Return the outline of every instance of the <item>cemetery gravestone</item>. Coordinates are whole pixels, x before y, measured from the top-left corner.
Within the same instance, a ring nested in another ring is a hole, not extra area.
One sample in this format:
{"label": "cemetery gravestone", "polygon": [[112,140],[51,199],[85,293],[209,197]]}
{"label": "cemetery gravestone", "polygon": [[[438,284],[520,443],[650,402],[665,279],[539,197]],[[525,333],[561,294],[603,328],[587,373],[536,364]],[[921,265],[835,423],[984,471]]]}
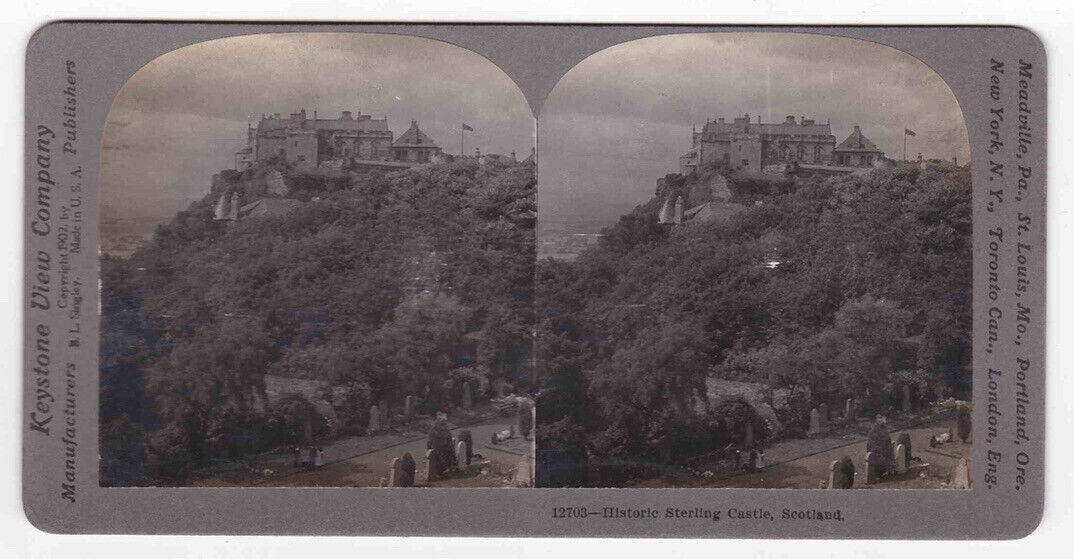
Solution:
{"label": "cemetery gravestone", "polygon": [[908,464],[913,458],[911,440],[909,434],[904,432],[899,434],[897,438],[897,444],[901,445],[905,447],[906,455],[906,460]]}
{"label": "cemetery gravestone", "polygon": [[378,407],[375,405],[371,407],[369,413],[369,421],[367,431],[368,433],[372,433],[376,432],[380,430],[380,413]]}
{"label": "cemetery gravestone", "polygon": [[842,481],[841,479],[840,460],[834,460],[830,462],[829,469],[829,473],[827,487],[829,489],[836,489],[840,487]]}
{"label": "cemetery gravestone", "polygon": [[401,487],[402,475],[401,462],[400,458],[396,457],[391,460],[389,466],[388,487]]}
{"label": "cemetery gravestone", "polygon": [[810,413],[810,422],[808,434],[811,436],[816,435],[820,433],[820,416],[819,411],[815,408],[813,408]]}
{"label": "cemetery gravestone", "polygon": [[845,403],[844,418],[849,422],[854,421],[856,412],[853,398],[848,398]]}
{"label": "cemetery gravestone", "polygon": [[895,471],[900,474],[907,472],[907,456],[906,449],[902,444],[896,445],[895,454]]}
{"label": "cemetery gravestone", "polygon": [[437,477],[436,471],[435,456],[433,449],[427,449],[425,456],[425,481],[428,482],[434,481]]}
{"label": "cemetery gravestone", "polygon": [[865,461],[866,476],[865,483],[868,484],[874,484],[877,480],[876,469],[874,461],[873,453],[867,451]]}
{"label": "cemetery gravestone", "polygon": [[468,465],[471,463],[473,455],[473,440],[471,431],[467,430],[462,430],[459,434],[459,440],[466,445],[466,464]]}
{"label": "cemetery gravestone", "polygon": [[461,471],[466,469],[468,465],[466,449],[466,444],[461,440],[456,443],[455,450],[455,460],[456,468]]}

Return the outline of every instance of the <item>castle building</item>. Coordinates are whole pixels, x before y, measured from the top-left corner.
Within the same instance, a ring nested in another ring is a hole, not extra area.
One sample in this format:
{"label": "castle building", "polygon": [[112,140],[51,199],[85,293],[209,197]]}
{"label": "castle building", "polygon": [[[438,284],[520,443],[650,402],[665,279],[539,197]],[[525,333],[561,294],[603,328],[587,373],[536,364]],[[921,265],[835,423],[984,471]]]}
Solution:
{"label": "castle building", "polygon": [[430,138],[420,130],[416,121],[412,120],[410,128],[391,145],[391,161],[423,163],[435,159],[443,150]]}
{"label": "castle building", "polygon": [[388,126],[387,118],[377,119],[359,113],[355,116],[349,111],[343,111],[339,119],[318,119],[315,111],[313,119],[307,117],[307,112],[303,109],[283,119],[279,114],[263,115],[256,128],[248,127],[247,147],[236,153],[236,165],[239,170],[250,168],[253,164],[276,157],[299,169],[314,169],[326,161],[353,158],[363,160],[386,161],[391,157],[393,135]]}
{"label": "castle building", "polygon": [[695,128],[692,137],[692,149],[680,157],[680,171],[686,175],[700,167],[720,161],[726,168],[761,171],[765,166],[780,163],[785,164],[795,162],[825,164],[831,161],[836,141],[831,132],[830,123],[820,124],[803,116],[800,120],[788,115],[782,123],[769,123],[753,122],[747,114],[727,123],[723,117],[707,122],[699,133]]}
{"label": "castle building", "polygon": [[818,124],[811,118],[788,116],[780,123],[761,123],[759,117],[754,124],[748,114],[728,122],[721,118],[706,123],[699,133],[695,128],[692,134],[692,149],[680,157],[680,173],[685,175],[696,171],[700,167],[719,162],[728,169],[760,171],[771,165],[777,165],[782,169],[789,165],[863,167],[870,167],[880,162],[885,154],[863,135],[858,125],[854,125],[854,131],[836,147],[836,138],[832,135],[830,123]]}
{"label": "castle building", "polygon": [[853,131],[846,139],[837,146],[833,152],[835,164],[840,166],[859,167],[872,167],[884,157],[884,153],[872,142],[862,134],[859,125],[855,124]]}

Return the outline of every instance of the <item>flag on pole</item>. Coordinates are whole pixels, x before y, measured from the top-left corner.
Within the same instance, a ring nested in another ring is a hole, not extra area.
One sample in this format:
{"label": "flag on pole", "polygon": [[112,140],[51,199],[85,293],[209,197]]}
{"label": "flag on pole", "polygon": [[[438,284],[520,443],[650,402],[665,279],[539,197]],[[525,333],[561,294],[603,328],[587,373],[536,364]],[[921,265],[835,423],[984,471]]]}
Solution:
{"label": "flag on pole", "polygon": [[913,131],[907,128],[905,130],[905,134],[909,136],[916,136],[916,133]]}
{"label": "flag on pole", "polygon": [[467,131],[471,131],[471,133],[474,129],[468,125],[464,123],[462,125],[462,130]]}

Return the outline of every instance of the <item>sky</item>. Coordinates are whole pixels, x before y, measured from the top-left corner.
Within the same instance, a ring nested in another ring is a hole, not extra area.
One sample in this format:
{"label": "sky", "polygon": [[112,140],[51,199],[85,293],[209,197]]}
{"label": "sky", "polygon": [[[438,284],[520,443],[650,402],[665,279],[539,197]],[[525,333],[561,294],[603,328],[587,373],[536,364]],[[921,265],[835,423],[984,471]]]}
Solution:
{"label": "sky", "polygon": [[711,119],[750,115],[754,123],[759,113],[763,122],[782,122],[787,115],[805,116],[823,124],[829,120],[837,143],[846,139],[855,125],[889,157],[902,159],[904,128],[917,133],[908,139],[907,156],[969,160],[969,144],[961,111],[951,91],[939,76],[919,60],[896,49],[861,40],[792,33],[738,33],[672,34],[632,41],[596,53],[571,69],[554,88],[539,112],[539,217],[541,224],[584,223],[595,230],[612,223],[654,195],[657,178],[678,171],[678,156],[691,149],[691,128]]}
{"label": "sky", "polygon": [[475,129],[466,133],[466,153],[480,147],[483,153],[518,153],[520,158],[528,156],[534,144],[534,117],[519,88],[497,66],[471,51],[429,39],[383,34],[341,33],[292,33],[235,37],[196,44],[162,55],[139,70],[123,87],[114,102],[106,123],[102,161],[102,217],[132,226],[163,222],[208,192],[212,174],[234,166],[234,153],[245,145],[247,121],[264,113],[288,114],[304,107],[311,118],[315,109],[320,118],[338,118],[343,110],[387,118],[397,139],[415,119],[423,130],[447,152],[458,153],[462,122]]}

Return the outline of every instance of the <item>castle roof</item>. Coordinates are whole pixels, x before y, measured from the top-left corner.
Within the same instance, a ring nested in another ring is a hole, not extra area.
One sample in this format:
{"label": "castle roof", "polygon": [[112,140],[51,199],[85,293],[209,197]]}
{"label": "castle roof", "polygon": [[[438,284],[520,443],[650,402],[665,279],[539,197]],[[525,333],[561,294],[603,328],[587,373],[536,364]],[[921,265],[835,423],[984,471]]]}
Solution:
{"label": "castle roof", "polygon": [[883,153],[876,145],[863,135],[858,125],[855,125],[852,133],[842,142],[835,148],[835,151],[865,153],[876,153],[881,154]]}
{"label": "castle roof", "polygon": [[280,118],[271,115],[263,117],[260,121],[257,128],[258,132],[296,128],[311,130],[366,132],[381,132],[390,133],[387,119],[374,119],[369,115],[360,114],[353,119],[348,111],[339,119],[306,118],[306,114],[303,110],[286,118]]}
{"label": "castle roof", "polygon": [[435,142],[420,130],[416,121],[412,120],[410,128],[405,132],[393,143],[393,147],[428,147],[435,148],[439,147]]}
{"label": "castle roof", "polygon": [[751,123],[747,117],[736,118],[731,122],[724,122],[723,120],[707,122],[702,129],[702,134],[704,141],[729,141],[731,133],[756,133],[773,136],[782,135],[791,136],[795,135],[804,136],[831,136],[831,127],[829,123],[819,124],[810,119],[803,118],[800,122],[795,122],[794,117],[790,116],[784,122],[776,123]]}

